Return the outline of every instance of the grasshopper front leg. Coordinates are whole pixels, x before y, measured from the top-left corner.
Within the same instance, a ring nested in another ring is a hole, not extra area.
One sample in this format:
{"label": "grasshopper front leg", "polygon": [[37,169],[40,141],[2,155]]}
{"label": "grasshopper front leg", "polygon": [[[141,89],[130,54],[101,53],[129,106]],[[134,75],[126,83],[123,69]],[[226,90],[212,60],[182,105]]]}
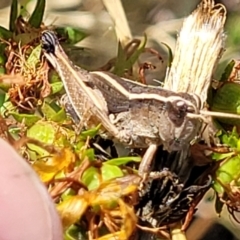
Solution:
{"label": "grasshopper front leg", "polygon": [[158,147],[159,146],[155,144],[151,144],[147,149],[145,153],[139,166],[138,173],[141,176],[143,176],[143,181],[147,176],[147,175],[149,172],[151,164]]}

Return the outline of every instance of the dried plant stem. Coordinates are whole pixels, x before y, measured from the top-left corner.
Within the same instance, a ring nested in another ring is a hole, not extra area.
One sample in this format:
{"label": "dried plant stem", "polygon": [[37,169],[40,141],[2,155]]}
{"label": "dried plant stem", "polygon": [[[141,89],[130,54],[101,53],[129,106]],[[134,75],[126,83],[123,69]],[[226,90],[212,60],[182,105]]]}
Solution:
{"label": "dried plant stem", "polygon": [[173,226],[170,228],[171,238],[173,240],[187,240],[184,230],[183,232],[181,229],[182,226],[180,222],[179,222],[177,223]]}
{"label": "dried plant stem", "polygon": [[102,0],[103,3],[111,17],[113,21],[115,26],[115,30],[117,35],[117,37],[124,47],[131,39],[132,41],[132,36],[130,28],[126,17],[125,12],[122,5],[121,0]]}
{"label": "dried plant stem", "polygon": [[214,0],[203,0],[196,10],[188,17],[184,21],[183,26],[179,34],[177,41],[175,53],[171,68],[168,70],[165,82],[165,88],[169,89],[173,91],[193,93],[198,95],[203,103],[207,100],[207,93],[210,85],[213,72],[222,54],[225,40],[224,29],[224,25],[226,18],[226,10],[224,6],[220,4],[214,4]]}

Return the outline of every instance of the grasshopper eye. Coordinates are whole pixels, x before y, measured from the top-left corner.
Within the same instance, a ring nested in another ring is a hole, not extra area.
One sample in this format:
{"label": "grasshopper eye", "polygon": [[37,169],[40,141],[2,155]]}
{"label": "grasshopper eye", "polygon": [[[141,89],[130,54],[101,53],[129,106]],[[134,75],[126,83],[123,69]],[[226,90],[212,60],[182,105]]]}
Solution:
{"label": "grasshopper eye", "polygon": [[189,105],[185,103],[187,102],[183,101],[179,101],[176,103],[176,107],[178,107],[180,111],[184,112],[195,113],[195,109],[193,105]]}

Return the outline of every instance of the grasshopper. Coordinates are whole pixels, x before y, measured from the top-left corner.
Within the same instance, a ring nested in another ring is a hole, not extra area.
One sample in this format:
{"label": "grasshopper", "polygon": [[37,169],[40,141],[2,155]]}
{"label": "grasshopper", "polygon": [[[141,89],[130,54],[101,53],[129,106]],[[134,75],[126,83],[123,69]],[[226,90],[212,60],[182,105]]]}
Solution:
{"label": "grasshopper", "polygon": [[63,82],[66,92],[73,107],[80,120],[87,111],[90,118],[84,120],[87,128],[100,123],[105,131],[101,135],[105,137],[113,138],[127,146],[134,148],[148,148],[143,158],[143,165],[144,170],[140,168],[140,172],[146,170],[149,166],[157,147],[162,144],[166,150],[171,151],[179,150],[188,145],[196,136],[201,125],[201,119],[193,117],[198,114],[199,104],[199,100],[196,96],[185,93],[177,93],[158,87],[148,86],[112,75],[114,74],[102,72],[88,72],[80,68],[73,65],[60,45],[56,35],[51,31],[45,31],[42,35],[42,43],[45,56],[59,74]]}
{"label": "grasshopper", "polygon": [[88,72],[73,65],[63,50],[53,32],[49,31],[44,31],[42,37],[43,47],[45,50],[45,56],[57,71],[63,81],[67,94],[74,109],[80,118],[88,108],[91,116],[90,119],[86,124],[88,127],[93,122],[99,121],[106,131],[108,136],[115,139],[128,146],[135,148],[146,148],[152,145],[158,145],[163,144],[165,148],[170,151],[181,149],[183,145],[188,144],[196,136],[199,119],[193,119],[191,114],[198,114],[199,102],[195,96],[185,93],[177,93],[158,87],[152,87],[118,77],[112,74],[104,72]]}
{"label": "grasshopper", "polygon": [[186,93],[176,92],[159,87],[153,86],[149,86],[116,76],[110,73],[101,71],[89,72],[73,65],[59,43],[55,34],[51,31],[44,31],[42,35],[42,42],[45,56],[59,74],[63,82],[67,94],[76,114],[81,119],[87,111],[89,116],[88,119],[82,119],[85,123],[86,127],[91,127],[96,124],[101,123],[103,130],[100,134],[104,137],[114,139],[131,148],[149,148],[143,158],[143,165],[149,166],[149,161],[153,156],[158,146],[162,144],[167,151],[177,151],[189,146],[189,145],[199,133],[204,119],[202,115],[240,118],[234,114],[227,114],[211,112],[202,110],[202,101],[198,96],[192,93]]}

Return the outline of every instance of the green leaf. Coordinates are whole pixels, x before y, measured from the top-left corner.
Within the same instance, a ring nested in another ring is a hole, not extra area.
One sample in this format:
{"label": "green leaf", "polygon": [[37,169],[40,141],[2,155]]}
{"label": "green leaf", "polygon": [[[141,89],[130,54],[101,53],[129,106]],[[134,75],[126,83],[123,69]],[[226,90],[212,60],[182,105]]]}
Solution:
{"label": "green leaf", "polygon": [[55,128],[50,123],[46,122],[38,121],[37,123],[32,126],[32,127],[28,129],[27,134],[28,137],[35,139],[46,144],[53,144],[55,139]]}
{"label": "green leaf", "polygon": [[113,73],[119,76],[123,76],[124,73],[126,69],[131,69],[134,63],[138,60],[139,56],[143,53],[144,50],[146,45],[147,39],[146,35],[144,35],[144,39],[143,40],[136,51],[127,59],[127,57],[120,43],[119,42],[118,49],[118,53]]}
{"label": "green leaf", "polygon": [[42,51],[41,44],[40,44],[34,48],[28,58],[26,62],[27,62],[28,66],[33,69],[35,69],[37,65],[40,61],[41,51]]}
{"label": "green leaf", "polygon": [[235,64],[235,61],[233,60],[229,62],[226,67],[219,81],[222,82],[224,82],[228,80],[230,76],[232,71]]}
{"label": "green leaf", "polygon": [[45,8],[45,4],[46,4],[45,0],[38,0],[35,8],[30,18],[29,19],[28,23],[33,27],[35,28],[39,28],[43,20],[43,17]]}
{"label": "green leaf", "polygon": [[10,13],[9,28],[9,29],[11,32],[15,32],[16,28],[16,22],[18,15],[18,1],[16,0],[12,0],[11,8]]}
{"label": "green leaf", "polygon": [[224,192],[224,185],[229,186],[234,179],[235,183],[239,182],[240,174],[240,155],[236,155],[238,156],[235,156],[225,160],[220,166],[216,172],[216,179],[214,182],[213,187],[218,194],[223,194]]}
{"label": "green leaf", "polygon": [[108,164],[107,163],[106,161],[105,164],[104,162],[101,168],[102,176],[102,177],[104,181],[105,181],[119,177],[122,177],[123,175],[123,173],[121,169],[117,166],[112,165]]}
{"label": "green leaf", "polygon": [[22,114],[14,112],[9,112],[9,115],[13,116],[13,117],[16,121],[22,123],[20,122],[24,122],[26,126],[30,127],[31,126],[41,119],[40,117],[32,114]]}
{"label": "green leaf", "polygon": [[10,31],[1,26],[0,27],[0,38],[5,39],[3,40],[8,40],[12,38],[13,33]]}
{"label": "green leaf", "polygon": [[[89,148],[89,149],[84,150],[84,152],[81,152],[81,159],[85,159],[83,158],[87,157],[89,161],[94,161],[95,159],[95,153],[93,148]],[[77,147],[79,148],[77,149],[81,149],[81,146],[82,148],[85,144],[85,143],[84,141],[82,146],[81,142],[79,142]]]}
{"label": "green leaf", "polygon": [[82,148],[86,145],[86,142],[84,141],[77,141],[74,145],[74,150],[77,154],[81,154],[80,153],[82,154]]}
{"label": "green leaf", "polygon": [[0,65],[2,65],[4,67],[7,60],[7,58],[5,54],[5,50],[7,46],[5,43],[0,43]]}
{"label": "green leaf", "polygon": [[118,51],[116,60],[114,69],[113,73],[119,76],[122,76],[125,71],[125,64],[124,64],[126,61],[126,55],[120,41],[118,43]]}
{"label": "green leaf", "polygon": [[75,44],[79,42],[84,39],[87,35],[87,34],[80,29],[75,28],[71,27],[59,27],[54,30],[61,36],[61,37],[66,38],[66,43],[73,44]]}
{"label": "green leaf", "polygon": [[61,82],[55,82],[50,84],[51,86],[51,94],[55,94],[60,92],[63,88],[63,83]]}
{"label": "green leaf", "polygon": [[144,39],[143,40],[136,51],[132,54],[132,56],[127,59],[126,64],[126,69],[131,69],[131,68],[136,61],[137,61],[139,57],[144,51],[147,41],[147,37],[148,36],[144,35]]}
{"label": "green leaf", "polygon": [[130,162],[141,162],[141,157],[137,157],[129,156],[130,157],[125,157],[115,158],[107,161],[106,163],[110,165],[121,166],[119,165],[124,165]]}
{"label": "green leaf", "polygon": [[[38,140],[38,141],[43,143],[46,144],[53,144],[55,139],[55,128],[50,124],[46,122],[43,122],[39,121],[36,123],[31,127],[27,130],[27,137]],[[38,156],[42,157],[46,157],[49,156],[49,152],[39,146],[34,144],[29,143],[27,144],[28,148],[28,152],[30,155],[31,160],[38,160],[39,158]]]}
{"label": "green leaf", "polygon": [[[0,81],[0,88],[3,92],[7,93],[9,89],[11,86],[12,85],[5,83],[1,83]],[[3,70],[2,66],[1,68],[0,66],[0,71]],[[3,71],[3,73],[1,72],[3,75],[4,73]]]}
{"label": "green leaf", "polygon": [[98,169],[94,167],[89,167],[83,174],[82,178],[82,182],[88,187],[88,190],[92,190],[98,188],[100,184],[99,175]]}
{"label": "green leaf", "polygon": [[88,240],[88,238],[86,234],[87,231],[84,229],[80,228],[80,226],[71,225],[73,226],[70,227],[65,231],[64,240]]}
{"label": "green leaf", "polygon": [[[27,137],[34,139],[46,145],[53,145],[61,148],[65,147],[68,143],[66,140],[65,136],[60,134],[59,127],[54,126],[51,122],[38,121],[37,123],[36,123],[31,127],[27,130]],[[38,160],[40,155],[41,159],[43,157],[49,157],[49,152],[44,148],[40,145],[31,143],[28,143],[28,151],[30,155],[31,160]]]}
{"label": "green leaf", "polygon": [[216,180],[213,184],[213,188],[217,194],[223,195],[222,194],[224,193],[224,189],[222,185],[217,181]]}
{"label": "green leaf", "polygon": [[[74,189],[69,188],[62,194],[61,195],[61,200],[63,201],[67,199],[72,196],[76,195],[76,191],[72,190]],[[66,177],[65,176],[65,174],[61,171],[58,175],[57,173],[57,177],[62,178]]]}
{"label": "green leaf", "polygon": [[6,97],[6,93],[0,93],[0,109],[2,107],[5,102]]}
{"label": "green leaf", "polygon": [[55,122],[60,122],[58,123],[62,122],[67,119],[67,116],[65,111],[63,108],[61,109],[57,112],[53,116],[48,119]]}
{"label": "green leaf", "polygon": [[218,215],[220,215],[222,211],[224,204],[217,195],[215,201],[215,210]]}
{"label": "green leaf", "polygon": [[[211,110],[220,112],[240,114],[240,86],[238,83],[230,82],[226,82],[222,87],[218,89],[213,99],[212,103]],[[240,121],[239,119],[227,118],[222,118],[218,117],[218,120],[221,122],[234,125],[240,125]]]}
{"label": "green leaf", "polygon": [[45,98],[45,100],[54,111],[57,112],[61,110],[62,108],[62,107],[58,105],[56,101],[53,99],[53,100],[49,98]]}
{"label": "green leaf", "polygon": [[225,159],[228,157],[230,157],[234,155],[236,153],[232,152],[228,152],[230,153],[213,153],[212,155],[212,159],[217,161]]}
{"label": "green leaf", "polygon": [[61,79],[55,70],[50,69],[48,75],[49,81],[50,83],[61,82]]}
{"label": "green leaf", "polygon": [[3,110],[1,112],[3,115],[6,111],[10,112],[14,111],[15,107],[11,102],[10,100],[9,102],[9,96],[7,92],[6,95],[4,106],[1,110]]}
{"label": "green leaf", "polygon": [[233,129],[231,133],[224,133],[221,137],[220,135],[221,142],[229,147],[233,148],[234,149],[238,147],[239,136],[237,131],[236,127],[233,127]]}
{"label": "green leaf", "polygon": [[[4,66],[0,66],[0,75],[2,75],[6,73],[6,70]],[[0,88],[4,90],[5,89],[7,89],[8,91],[9,87],[9,83],[8,85],[4,84],[1,85],[2,84],[0,83],[1,86],[0,87]]]}
{"label": "green leaf", "polygon": [[43,114],[46,118],[46,119],[50,120],[56,113],[52,107],[45,101],[44,100],[43,106],[42,104],[41,110]]}
{"label": "green leaf", "polygon": [[88,148],[90,149],[85,150],[85,152],[84,152],[86,156],[87,156],[90,161],[96,160],[95,159],[95,153],[93,148]]}
{"label": "green leaf", "polygon": [[36,146],[38,145],[28,143],[27,146],[28,146],[28,150],[27,151],[31,160],[32,161],[36,161],[40,158],[47,157],[49,156],[49,152],[39,146]]}
{"label": "green leaf", "polygon": [[47,119],[56,122],[63,122],[67,117],[65,110],[57,105],[55,102],[53,102],[50,104],[46,101],[44,101],[43,106],[42,104],[41,110],[43,114],[46,118]]}
{"label": "green leaf", "polygon": [[88,138],[86,137],[90,137],[92,138],[96,136],[101,126],[101,124],[100,124],[94,128],[81,132],[81,137],[84,139]]}

